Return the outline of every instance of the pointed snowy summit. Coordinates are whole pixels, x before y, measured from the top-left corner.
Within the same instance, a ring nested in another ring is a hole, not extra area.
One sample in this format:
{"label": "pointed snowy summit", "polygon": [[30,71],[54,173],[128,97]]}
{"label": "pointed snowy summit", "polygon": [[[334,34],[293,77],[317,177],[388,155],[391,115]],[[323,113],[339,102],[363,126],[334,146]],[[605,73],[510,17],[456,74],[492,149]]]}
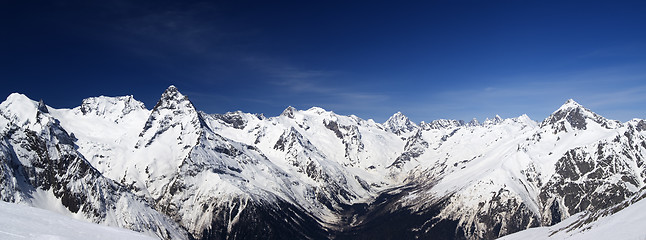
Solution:
{"label": "pointed snowy summit", "polygon": [[541,127],[545,127],[549,126],[557,132],[563,131],[567,131],[566,122],[572,129],[583,130],[587,129],[588,123],[588,119],[599,124],[604,127],[609,128],[613,127],[617,124],[610,121],[586,108],[581,105],[572,99],[569,99],[558,109],[543,121],[540,125]]}
{"label": "pointed snowy summit", "polygon": [[401,112],[397,112],[392,116],[383,124],[387,131],[389,131],[399,135],[402,133],[411,132],[417,129],[417,125],[413,122]]}
{"label": "pointed snowy summit", "polygon": [[8,96],[6,100],[0,103],[0,123],[3,118],[16,125],[22,126],[38,122],[38,117],[41,113],[38,102],[32,100],[25,95],[17,93],[13,93]]}
{"label": "pointed snowy summit", "polygon": [[499,123],[503,121],[503,120],[500,116],[496,114],[495,118],[492,120],[496,123]]}
{"label": "pointed snowy summit", "polygon": [[194,106],[186,96],[180,93],[178,89],[173,85],[171,85],[165,90],[160,99],[157,103],[153,109],[153,111],[160,109],[158,108],[167,109],[175,109],[181,107],[186,107],[195,110]]}
{"label": "pointed snowy summit", "polygon": [[561,111],[559,110],[573,109],[580,108],[584,108],[583,106],[574,100],[573,99],[569,99],[556,111],[555,112]]}
{"label": "pointed snowy summit", "polygon": [[179,92],[175,86],[171,85],[165,91],[151,112],[140,136],[146,140],[138,142],[137,146],[141,146],[144,141],[148,145],[151,144],[157,136],[171,129],[177,128],[178,133],[185,134],[191,133],[192,134],[200,132],[202,127],[206,126],[202,118],[188,98]]}
{"label": "pointed snowy summit", "polygon": [[294,118],[294,114],[297,110],[293,107],[292,106],[288,106],[280,115],[281,116],[285,116],[289,118]]}

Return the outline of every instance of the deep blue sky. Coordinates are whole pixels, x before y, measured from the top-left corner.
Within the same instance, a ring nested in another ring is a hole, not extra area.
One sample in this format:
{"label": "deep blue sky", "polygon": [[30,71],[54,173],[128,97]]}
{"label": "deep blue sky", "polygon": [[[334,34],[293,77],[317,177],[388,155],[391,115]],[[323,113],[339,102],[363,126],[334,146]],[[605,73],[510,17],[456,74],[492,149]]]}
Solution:
{"label": "deep blue sky", "polygon": [[274,116],[290,105],[300,109],[318,106],[346,115],[352,114],[381,122],[397,111],[402,111],[416,122],[444,118],[468,120],[475,117],[481,120],[498,114],[504,117],[514,117],[525,113],[539,122],[570,98],[608,118],[625,121],[635,117],[646,118],[646,1],[441,1],[380,2],[366,1],[298,1],[277,3],[273,1],[10,1],[0,2],[0,99],[16,91],[57,108],[75,108],[85,97],[133,95],[151,109],[163,91],[172,84],[189,97],[199,109],[209,113],[219,113],[238,110]]}

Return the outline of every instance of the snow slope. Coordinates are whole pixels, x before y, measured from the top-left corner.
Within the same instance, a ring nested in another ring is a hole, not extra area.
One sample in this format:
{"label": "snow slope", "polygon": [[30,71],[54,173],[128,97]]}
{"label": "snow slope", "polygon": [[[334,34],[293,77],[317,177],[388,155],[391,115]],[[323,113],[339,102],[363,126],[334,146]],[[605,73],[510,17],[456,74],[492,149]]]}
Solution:
{"label": "snow slope", "polygon": [[646,201],[644,193],[613,207],[607,210],[598,212],[583,212],[570,217],[559,223],[552,226],[535,228],[526,230],[500,238],[505,240],[562,239],[602,240],[607,239],[646,239],[646,232],[643,225],[646,221]]}
{"label": "snow slope", "polygon": [[[504,119],[499,116],[482,121],[437,120],[416,125],[399,111],[383,124],[353,116],[344,116],[316,107],[304,111],[289,107],[276,117],[239,112],[208,114],[198,111],[186,96],[170,85],[151,111],[131,96],[87,98],[75,109],[55,109],[28,99],[23,95],[13,94],[0,105],[0,125],[4,126],[0,170],[0,198],[5,201],[25,203],[100,223],[140,230],[149,224],[160,227],[150,234],[168,238],[192,237],[205,239],[290,238],[337,239],[406,238],[445,238],[492,239],[532,227],[553,225],[579,213],[601,211],[633,197],[646,183],[646,121],[637,119],[624,123],[604,118],[570,99],[539,124],[525,115]],[[92,200],[89,205],[75,203],[86,198]],[[72,166],[81,166],[66,172],[70,159]],[[134,205],[138,211],[126,215]]]}
{"label": "snow slope", "polygon": [[188,238],[187,233],[176,223],[168,217],[151,208],[149,203],[134,195],[123,186],[112,180],[107,178],[91,165],[77,149],[74,136],[61,127],[58,120],[51,115],[50,110],[43,102],[37,103],[20,94],[12,94],[0,106],[0,181],[0,200],[21,203],[41,208],[54,210],[72,217],[106,225],[126,228],[162,238],[183,239]]}
{"label": "snow slope", "polygon": [[0,202],[0,239],[10,240],[35,239],[55,239],[66,240],[81,239],[96,240],[121,239],[125,240],[130,239],[158,239],[146,235],[121,228],[109,227],[78,220],[50,211],[14,203]]}

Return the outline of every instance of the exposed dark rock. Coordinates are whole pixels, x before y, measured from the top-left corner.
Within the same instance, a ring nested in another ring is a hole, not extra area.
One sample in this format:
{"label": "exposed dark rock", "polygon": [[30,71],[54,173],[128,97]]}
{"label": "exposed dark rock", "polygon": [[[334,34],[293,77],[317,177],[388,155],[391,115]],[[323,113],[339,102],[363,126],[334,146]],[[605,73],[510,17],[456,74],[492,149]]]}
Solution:
{"label": "exposed dark rock", "polygon": [[279,115],[284,116],[285,116],[289,118],[294,118],[294,116],[296,109],[294,107],[290,106],[288,107]]}
{"label": "exposed dark rock", "polygon": [[330,121],[324,120],[323,125],[324,123],[324,126],[334,132],[336,136],[340,139],[343,139],[343,135],[339,129],[339,126],[336,121]]}
{"label": "exposed dark rock", "polygon": [[217,119],[221,120],[225,125],[238,129],[243,129],[245,128],[247,123],[246,120],[239,114],[243,114],[240,112],[228,112],[230,113],[222,114],[215,114],[211,115],[213,116]]}
{"label": "exposed dark rock", "polygon": [[39,112],[45,113],[49,113],[48,109],[43,100],[41,99],[38,104],[38,107],[37,108]]}
{"label": "exposed dark rock", "polygon": [[394,168],[400,168],[404,165],[411,160],[420,156],[425,152],[429,145],[422,137],[422,131],[418,130],[415,134],[408,138],[406,144],[404,148],[404,151],[388,168],[396,167]]}

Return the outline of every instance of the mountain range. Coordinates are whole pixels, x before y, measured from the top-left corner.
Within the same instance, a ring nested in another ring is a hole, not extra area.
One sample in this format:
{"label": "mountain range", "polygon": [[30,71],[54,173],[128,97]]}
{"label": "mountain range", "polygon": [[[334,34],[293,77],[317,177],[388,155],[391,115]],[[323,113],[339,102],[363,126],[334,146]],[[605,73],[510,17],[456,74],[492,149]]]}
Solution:
{"label": "mountain range", "polygon": [[[17,93],[11,94],[0,106],[0,200],[50,210],[75,218],[104,225],[124,228],[162,239],[491,239],[507,236],[520,238],[540,231],[543,237],[580,237],[597,227],[618,226],[616,214],[627,214],[643,208],[646,180],[646,121],[638,118],[625,122],[606,119],[570,99],[543,121],[537,122],[525,115],[504,119],[499,116],[480,122],[442,119],[416,124],[399,111],[383,123],[342,115],[316,107],[304,111],[289,107],[276,117],[240,112],[209,114],[199,111],[175,86],[170,86],[151,110],[131,96],[87,98],[74,109],[56,109]],[[646,236],[637,229],[632,231],[639,237]],[[632,213],[637,220],[645,214]]]}

